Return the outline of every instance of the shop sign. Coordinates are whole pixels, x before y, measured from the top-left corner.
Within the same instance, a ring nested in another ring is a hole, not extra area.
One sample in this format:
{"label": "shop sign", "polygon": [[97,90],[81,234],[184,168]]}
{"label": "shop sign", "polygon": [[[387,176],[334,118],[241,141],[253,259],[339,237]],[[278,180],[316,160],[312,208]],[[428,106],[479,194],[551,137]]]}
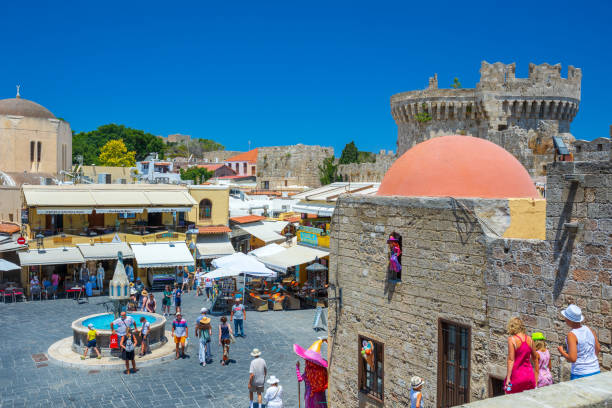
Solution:
{"label": "shop sign", "polygon": [[28,224],[29,222],[29,209],[27,208],[25,208],[21,210],[21,223],[24,224]]}

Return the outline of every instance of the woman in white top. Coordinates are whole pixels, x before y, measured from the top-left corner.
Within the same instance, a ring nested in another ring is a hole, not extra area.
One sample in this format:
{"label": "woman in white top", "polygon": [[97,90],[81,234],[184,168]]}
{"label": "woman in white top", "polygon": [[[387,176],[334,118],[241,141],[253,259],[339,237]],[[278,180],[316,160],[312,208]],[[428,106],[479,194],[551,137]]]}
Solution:
{"label": "woman in white top", "polygon": [[568,362],[572,363],[571,370],[571,380],[601,373],[597,356],[600,351],[600,345],[594,331],[588,327],[580,323],[584,321],[581,310],[577,305],[571,304],[561,312],[564,318],[566,323],[571,329],[566,338],[567,351],[561,346],[557,347],[559,351]]}
{"label": "woman in white top", "polygon": [[275,376],[271,376],[266,382],[270,385],[264,394],[263,399],[266,403],[266,408],[283,408],[282,395],[282,386],[278,385],[279,381]]}

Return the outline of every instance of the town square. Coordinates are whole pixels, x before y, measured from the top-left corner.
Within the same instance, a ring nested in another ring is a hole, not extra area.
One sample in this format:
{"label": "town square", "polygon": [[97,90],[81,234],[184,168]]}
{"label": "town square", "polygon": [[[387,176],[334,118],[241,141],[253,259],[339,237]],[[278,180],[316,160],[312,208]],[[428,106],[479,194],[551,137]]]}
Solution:
{"label": "town square", "polygon": [[608,104],[612,6],[601,2],[474,3],[280,3],[69,3],[37,2],[7,4],[1,31],[5,46],[0,77],[0,407],[424,408],[429,407],[608,407],[612,402],[612,118]]}

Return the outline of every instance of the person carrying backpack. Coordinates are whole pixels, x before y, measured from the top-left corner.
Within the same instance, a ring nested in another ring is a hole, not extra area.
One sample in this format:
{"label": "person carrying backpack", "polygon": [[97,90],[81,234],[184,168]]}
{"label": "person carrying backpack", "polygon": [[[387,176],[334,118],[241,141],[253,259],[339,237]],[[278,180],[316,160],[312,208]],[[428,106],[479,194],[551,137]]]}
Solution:
{"label": "person carrying backpack", "polygon": [[135,349],[137,345],[137,340],[131,329],[127,326],[126,335],[122,337],[121,341],[120,346],[125,356],[124,360],[125,360],[126,369],[124,373],[129,375],[131,373],[129,367],[129,363],[131,360],[133,369],[132,372],[137,372],[135,361]]}

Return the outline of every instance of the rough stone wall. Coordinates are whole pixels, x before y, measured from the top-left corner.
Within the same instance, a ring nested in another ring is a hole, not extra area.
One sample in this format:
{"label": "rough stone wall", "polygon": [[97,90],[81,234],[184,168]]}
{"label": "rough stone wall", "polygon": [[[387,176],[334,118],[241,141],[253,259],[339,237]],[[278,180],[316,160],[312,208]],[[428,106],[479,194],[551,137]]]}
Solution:
{"label": "rough stone wall", "polygon": [[[472,363],[485,360],[487,349],[486,306],[486,292],[483,273],[486,263],[482,228],[448,199],[375,198],[354,196],[339,199],[332,219],[330,284],[343,289],[343,305],[340,316],[336,315],[335,302],[331,301],[329,309],[330,345],[330,386],[328,396],[332,407],[380,406],[375,402],[359,393],[357,370],[358,358],[357,341],[359,334],[384,342],[385,407],[409,407],[409,384],[411,375],[419,375],[426,380],[425,406],[434,406],[437,374],[437,341],[438,319],[443,318],[472,326]],[[388,261],[387,236],[394,231],[403,236],[402,283],[390,286],[386,278]],[[487,386],[483,367],[472,367],[472,389],[477,390]],[[329,291],[329,298],[336,296],[334,288]]]}
{"label": "rough stone wall", "polygon": [[331,147],[326,147],[315,145],[306,145],[299,144],[288,146],[261,147],[258,149],[257,168],[257,187],[263,189],[267,181],[269,189],[276,189],[294,185],[313,187],[317,187],[321,186],[319,178],[318,166],[321,165],[324,159],[334,155],[334,149]]}
{"label": "rough stone wall", "polygon": [[344,181],[358,182],[365,181],[381,182],[384,176],[395,160],[396,156],[390,152],[390,154],[384,153],[378,154],[375,156],[376,162],[361,163],[339,164],[338,167],[338,174],[342,179]]}
{"label": "rough stone wall", "polygon": [[461,134],[484,138],[493,141],[512,153],[533,175],[545,174],[542,168],[536,165],[541,162],[532,156],[553,154],[551,135],[561,135],[571,145],[574,139],[570,132],[570,124],[577,112],[580,99],[582,74],[580,69],[569,66],[567,79],[560,76],[561,65],[529,64],[529,78],[515,78],[515,64],[489,63],[482,61],[481,78],[475,89],[437,89],[437,78],[431,79],[427,89],[396,94],[391,97],[391,112],[398,126],[398,156],[416,144],[434,137],[451,134]]}
{"label": "rough stone wall", "polygon": [[[434,406],[437,399],[438,319],[443,318],[471,326],[471,354],[470,399],[476,400],[488,397],[489,376],[504,378],[507,341],[505,331],[508,319],[515,315],[524,319],[528,332],[543,331],[549,340],[555,382],[569,378],[569,364],[562,362],[555,346],[564,340],[567,329],[558,315],[561,309],[573,301],[583,308],[587,324],[596,330],[602,347],[600,363],[603,370],[612,370],[612,317],[610,310],[612,299],[612,164],[606,162],[559,162],[548,165],[547,199],[547,240],[502,239],[496,236],[468,211],[451,199],[434,199],[399,197],[340,197],[332,219],[329,297],[335,297],[337,288],[343,288],[343,307],[338,310],[336,301],[330,301],[329,315],[330,339],[330,406],[381,406],[359,393],[357,379],[357,335],[368,336],[385,343],[385,406],[407,406],[410,375],[424,376],[427,385],[424,393],[426,406]],[[394,230],[403,237],[402,282],[392,287],[386,279],[387,257],[386,238]],[[489,205],[505,205],[501,200],[460,200],[468,208],[476,208],[485,202]]]}
{"label": "rough stone wall", "polygon": [[581,140],[576,140],[574,143],[575,152],[574,153],[574,161],[585,161],[608,160],[612,159],[612,147],[611,138],[603,138],[598,138],[591,141]]}
{"label": "rough stone wall", "polygon": [[218,151],[202,152],[202,159],[197,164],[208,163],[221,163],[229,158],[238,155],[244,152],[237,151],[217,150]]}

